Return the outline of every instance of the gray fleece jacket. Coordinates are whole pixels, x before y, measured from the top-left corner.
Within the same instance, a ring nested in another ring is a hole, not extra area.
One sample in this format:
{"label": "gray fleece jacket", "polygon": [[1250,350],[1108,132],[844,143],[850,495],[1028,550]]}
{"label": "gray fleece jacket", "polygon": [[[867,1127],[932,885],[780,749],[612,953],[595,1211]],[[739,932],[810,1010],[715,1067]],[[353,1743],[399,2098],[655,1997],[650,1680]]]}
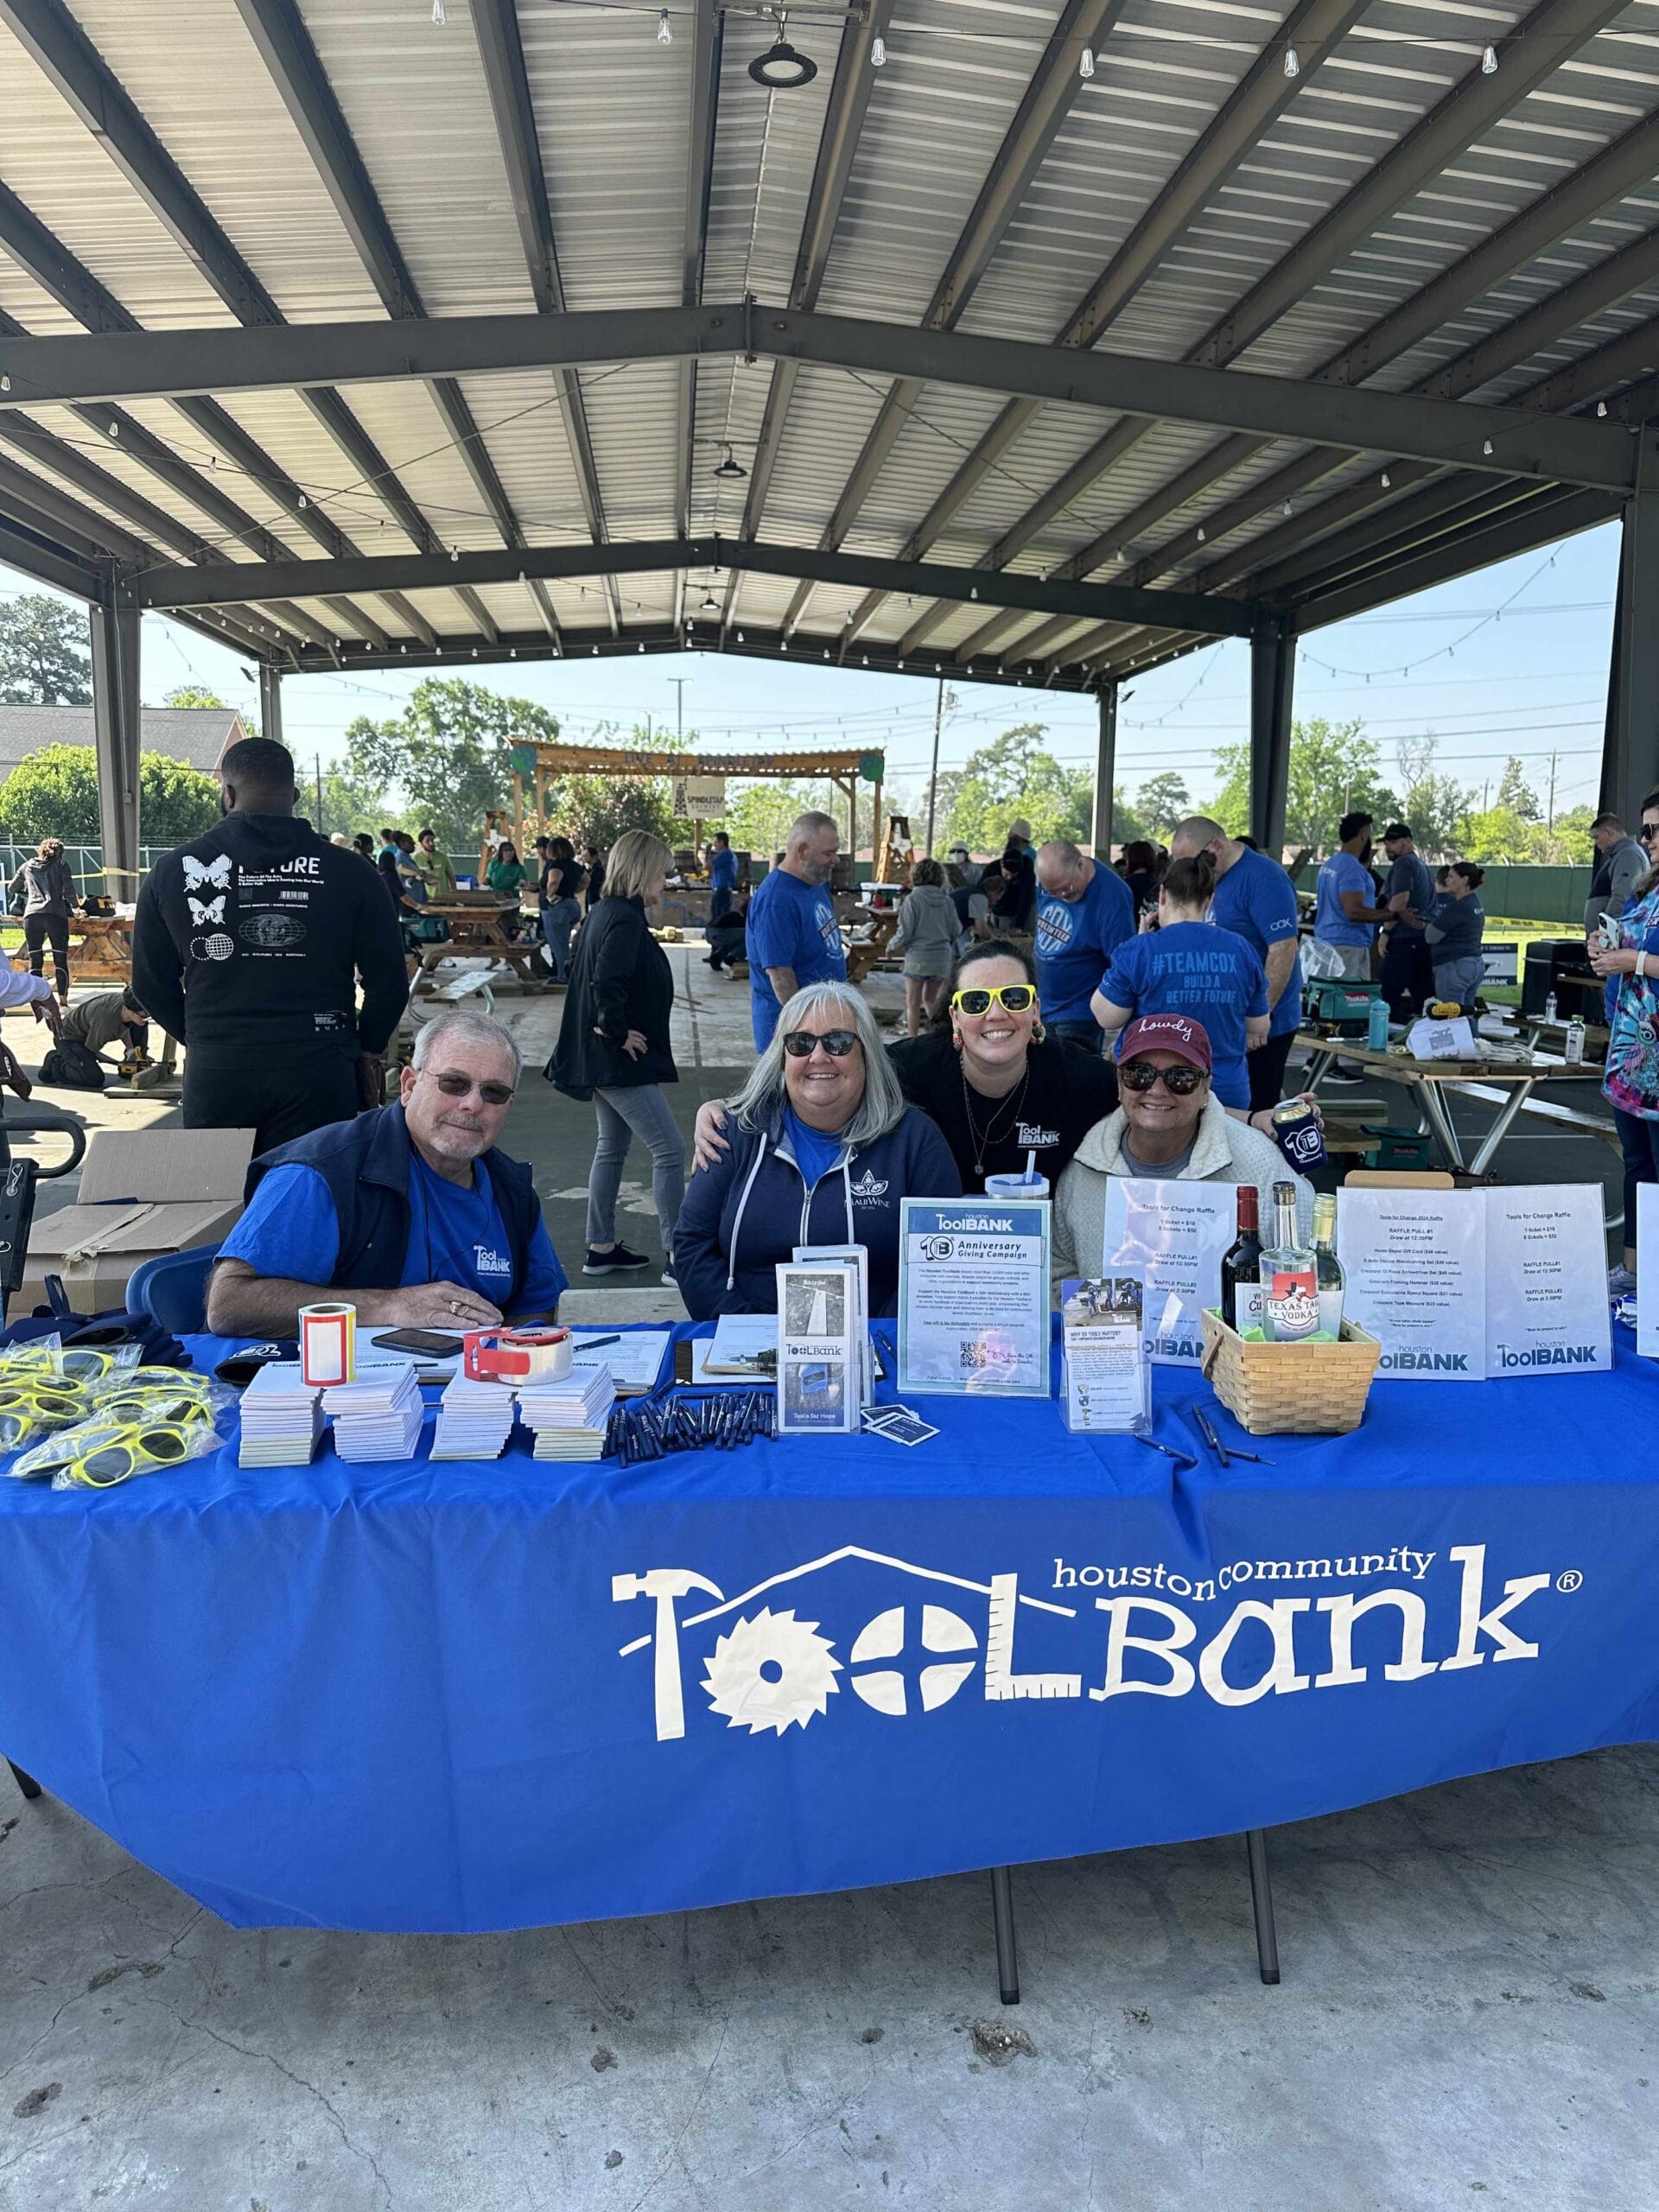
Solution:
{"label": "gray fleece jacket", "polygon": [[[1133,1173],[1122,1148],[1128,1120],[1121,1108],[1096,1124],[1084,1137],[1074,1158],[1060,1176],[1054,1199],[1052,1253],[1052,1282],[1057,1304],[1059,1283],[1067,1277],[1097,1278],[1105,1271],[1104,1224],[1107,1185],[1111,1179]],[[1258,1186],[1264,1232],[1273,1222],[1271,1184],[1287,1179],[1296,1185],[1299,1230],[1306,1241],[1312,1242],[1313,1185],[1291,1169],[1272,1139],[1231,1116],[1212,1095],[1203,1109],[1194,1149],[1179,1179],[1204,1179],[1236,1185],[1252,1182]]]}

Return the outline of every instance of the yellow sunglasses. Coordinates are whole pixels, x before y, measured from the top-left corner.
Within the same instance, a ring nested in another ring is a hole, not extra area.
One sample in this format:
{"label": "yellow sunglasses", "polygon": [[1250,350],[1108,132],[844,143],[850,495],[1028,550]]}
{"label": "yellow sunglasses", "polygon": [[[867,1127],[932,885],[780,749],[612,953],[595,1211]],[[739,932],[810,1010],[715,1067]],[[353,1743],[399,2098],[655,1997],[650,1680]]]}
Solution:
{"label": "yellow sunglasses", "polygon": [[994,1003],[1009,1013],[1017,1014],[1030,1009],[1038,996],[1035,988],[1028,983],[995,987],[971,987],[957,990],[950,1001],[954,1008],[972,1017],[983,1015]]}

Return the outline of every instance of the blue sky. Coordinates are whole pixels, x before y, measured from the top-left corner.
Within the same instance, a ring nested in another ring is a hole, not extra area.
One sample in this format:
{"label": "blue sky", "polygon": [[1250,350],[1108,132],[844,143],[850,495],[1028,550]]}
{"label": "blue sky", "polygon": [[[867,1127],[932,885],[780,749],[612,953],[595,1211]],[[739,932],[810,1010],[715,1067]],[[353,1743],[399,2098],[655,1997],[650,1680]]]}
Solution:
{"label": "blue sky", "polygon": [[[1618,551],[1618,526],[1608,525],[1309,636],[1300,647],[1294,706],[1299,716],[1363,717],[1391,774],[1397,741],[1433,731],[1440,741],[1439,768],[1477,789],[1497,785],[1507,754],[1519,754],[1542,798],[1554,756],[1557,810],[1595,798]],[[936,688],[933,680],[690,653],[524,664],[480,663],[469,674],[504,692],[536,699],[556,712],[572,741],[595,736],[604,722],[675,721],[677,678],[683,678],[684,727],[711,746],[768,752],[856,744],[887,751],[889,780],[912,786],[926,778]],[[1226,641],[1130,684],[1120,713],[1118,783],[1129,790],[1163,769],[1181,772],[1196,800],[1213,792],[1215,748],[1247,733],[1249,648]],[[941,767],[956,766],[1009,723],[1034,718],[1048,724],[1050,750],[1071,765],[1093,763],[1096,725],[1094,702],[1073,695],[963,685],[941,745]],[[283,684],[285,737],[304,766],[340,757],[345,728],[359,714],[393,715],[421,672],[289,677]],[[257,704],[239,657],[155,615],[143,620],[143,696],[154,702],[179,683],[201,682],[233,703]],[[40,588],[0,570],[0,589]]]}

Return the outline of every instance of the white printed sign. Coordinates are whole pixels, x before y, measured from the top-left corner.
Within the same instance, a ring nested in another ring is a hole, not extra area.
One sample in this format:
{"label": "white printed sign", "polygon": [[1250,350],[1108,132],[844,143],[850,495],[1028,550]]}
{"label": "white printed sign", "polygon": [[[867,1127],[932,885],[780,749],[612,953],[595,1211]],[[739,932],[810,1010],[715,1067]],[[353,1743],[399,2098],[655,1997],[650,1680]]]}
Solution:
{"label": "white printed sign", "polygon": [[672,812],[677,817],[687,819],[715,818],[723,815],[726,809],[726,783],[724,776],[679,777],[674,779]]}
{"label": "white printed sign", "polygon": [[1144,1284],[1143,1321],[1147,1357],[1157,1363],[1199,1365],[1203,1350],[1202,1312],[1220,1306],[1220,1260],[1236,1237],[1236,1192],[1235,1185],[1202,1181],[1110,1178],[1106,1193],[1103,1276],[1122,1268],[1141,1274]]}

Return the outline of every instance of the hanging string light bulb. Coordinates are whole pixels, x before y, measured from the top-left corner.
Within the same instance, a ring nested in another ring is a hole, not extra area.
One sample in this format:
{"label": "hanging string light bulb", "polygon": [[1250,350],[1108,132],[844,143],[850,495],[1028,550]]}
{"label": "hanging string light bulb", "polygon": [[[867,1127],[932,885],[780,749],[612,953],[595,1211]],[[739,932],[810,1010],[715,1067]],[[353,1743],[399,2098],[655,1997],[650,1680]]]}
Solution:
{"label": "hanging string light bulb", "polygon": [[1497,73],[1498,66],[1497,54],[1494,45],[1488,43],[1483,49],[1481,59],[1481,70],[1483,74],[1490,76]]}
{"label": "hanging string light bulb", "polygon": [[445,0],[433,0],[431,20],[434,26],[442,28],[445,26],[447,20]]}
{"label": "hanging string light bulb", "polygon": [[1287,79],[1294,79],[1300,76],[1300,66],[1298,50],[1294,43],[1287,44],[1283,64],[1283,73]]}
{"label": "hanging string light bulb", "polygon": [[869,56],[871,67],[879,69],[886,66],[887,55],[884,39],[878,34],[872,41]]}
{"label": "hanging string light bulb", "polygon": [[672,43],[672,29],[668,9],[664,8],[659,11],[657,41],[660,46],[667,47]]}
{"label": "hanging string light bulb", "polygon": [[1079,62],[1079,77],[1084,80],[1092,79],[1096,73],[1095,58],[1091,48],[1086,42],[1082,49]]}

